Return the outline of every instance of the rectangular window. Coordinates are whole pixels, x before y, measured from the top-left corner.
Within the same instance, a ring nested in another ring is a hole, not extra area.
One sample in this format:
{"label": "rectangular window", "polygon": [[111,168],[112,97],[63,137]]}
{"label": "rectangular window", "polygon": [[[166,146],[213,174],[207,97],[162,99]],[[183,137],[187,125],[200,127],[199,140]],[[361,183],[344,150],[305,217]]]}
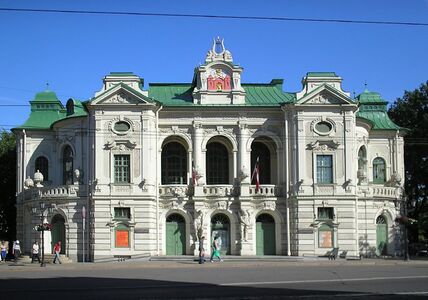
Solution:
{"label": "rectangular window", "polygon": [[332,155],[317,155],[316,159],[317,161],[317,183],[333,183],[333,172],[332,159]]}
{"label": "rectangular window", "polygon": [[128,155],[115,155],[114,158],[114,182],[117,183],[129,183],[130,181],[130,156]]}
{"label": "rectangular window", "polygon": [[131,216],[130,212],[130,208],[128,207],[115,207],[114,210],[114,219],[123,219],[130,220]]}
{"label": "rectangular window", "polygon": [[319,207],[318,210],[318,219],[327,220],[333,220],[334,218],[334,209],[331,207]]}

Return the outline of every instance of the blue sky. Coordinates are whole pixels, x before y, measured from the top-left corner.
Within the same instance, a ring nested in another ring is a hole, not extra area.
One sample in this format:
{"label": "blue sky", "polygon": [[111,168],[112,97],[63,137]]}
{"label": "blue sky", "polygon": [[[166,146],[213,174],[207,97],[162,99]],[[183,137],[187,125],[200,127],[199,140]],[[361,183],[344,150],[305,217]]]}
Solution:
{"label": "blue sky", "polygon": [[[309,71],[334,71],[344,79],[343,87],[346,91],[358,93],[363,92],[365,81],[369,90],[380,92],[384,98],[391,102],[403,95],[404,90],[412,90],[428,80],[428,26],[406,26],[294,22],[129,16],[6,12],[0,10],[0,104],[28,104],[37,92],[45,90],[47,81],[63,103],[70,97],[85,101],[101,88],[103,76],[113,71],[131,71],[145,79],[146,87],[149,82],[191,82],[194,67],[203,62],[207,51],[212,45],[212,39],[217,36],[224,37],[226,48],[231,51],[235,62],[244,68],[242,79],[243,83],[268,82],[273,78],[284,78],[284,91],[293,92],[301,91],[301,78]],[[78,0],[10,1],[0,0],[0,8],[21,8],[197,14],[360,20],[381,21],[416,22],[428,23],[428,0],[401,1],[397,0],[361,0],[243,1],[195,1],[92,0],[88,1]],[[29,114],[29,106],[8,107],[0,105],[0,128],[8,129],[23,123]]]}

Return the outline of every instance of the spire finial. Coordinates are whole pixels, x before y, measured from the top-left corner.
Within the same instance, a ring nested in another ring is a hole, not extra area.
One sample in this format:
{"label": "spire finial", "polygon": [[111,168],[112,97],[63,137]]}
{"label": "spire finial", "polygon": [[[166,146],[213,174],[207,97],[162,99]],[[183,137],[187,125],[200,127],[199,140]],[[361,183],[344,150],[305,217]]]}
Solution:
{"label": "spire finial", "polygon": [[368,92],[367,86],[367,84],[368,86],[367,81],[365,81],[364,84],[365,87],[364,92]]}
{"label": "spire finial", "polygon": [[49,90],[49,82],[46,82],[46,90]]}

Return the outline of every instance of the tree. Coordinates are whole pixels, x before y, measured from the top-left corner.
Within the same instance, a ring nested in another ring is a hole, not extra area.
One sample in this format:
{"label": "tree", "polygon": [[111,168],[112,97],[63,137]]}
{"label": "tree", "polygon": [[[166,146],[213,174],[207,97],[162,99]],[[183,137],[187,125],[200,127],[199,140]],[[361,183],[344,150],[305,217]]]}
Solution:
{"label": "tree", "polygon": [[415,203],[414,210],[410,210],[410,216],[418,221],[413,225],[409,226],[411,240],[415,241],[428,238],[428,81],[413,91],[405,91],[404,96],[396,100],[388,111],[389,115],[394,122],[400,126],[407,128],[408,132],[404,138],[405,183],[405,191],[409,201]]}
{"label": "tree", "polygon": [[15,137],[13,134],[3,130],[0,136],[0,214],[0,240],[4,239],[7,240],[14,240],[16,235],[16,210],[15,206],[16,200],[16,150]]}

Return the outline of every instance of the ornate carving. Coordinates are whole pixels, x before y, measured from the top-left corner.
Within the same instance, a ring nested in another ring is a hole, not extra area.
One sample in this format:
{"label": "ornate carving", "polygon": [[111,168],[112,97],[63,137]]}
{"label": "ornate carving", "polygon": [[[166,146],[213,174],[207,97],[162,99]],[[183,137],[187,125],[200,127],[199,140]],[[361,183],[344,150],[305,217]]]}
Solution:
{"label": "ornate carving", "polygon": [[264,201],[255,206],[257,207],[256,208],[264,210],[268,210],[275,211],[276,207],[276,203],[273,201]]}
{"label": "ornate carving", "polygon": [[317,141],[307,144],[309,150],[317,151],[321,152],[330,151],[335,151],[338,147],[340,144],[339,142],[335,141],[321,141],[317,140]]}
{"label": "ornate carving", "polygon": [[249,210],[244,211],[243,209],[239,209],[237,213],[239,220],[241,224],[241,240],[246,241],[247,241],[248,230],[250,226],[250,215],[251,217]]}
{"label": "ornate carving", "polygon": [[105,100],[104,103],[112,103],[116,104],[131,103],[136,102],[132,100],[132,98],[124,93],[119,93]]}
{"label": "ornate carving", "polygon": [[[213,40],[213,44],[212,49],[209,50],[206,57],[205,62],[207,63],[215,61],[223,61],[232,62],[233,60],[231,53],[227,50],[225,49],[224,44],[224,39],[220,39],[220,37],[217,37],[217,38]],[[216,48],[221,51],[217,52]]]}
{"label": "ornate carving", "polygon": [[103,148],[106,150],[111,150],[126,151],[130,151],[134,149],[137,145],[137,143],[133,141],[127,140],[117,140],[113,141],[107,141]]}

